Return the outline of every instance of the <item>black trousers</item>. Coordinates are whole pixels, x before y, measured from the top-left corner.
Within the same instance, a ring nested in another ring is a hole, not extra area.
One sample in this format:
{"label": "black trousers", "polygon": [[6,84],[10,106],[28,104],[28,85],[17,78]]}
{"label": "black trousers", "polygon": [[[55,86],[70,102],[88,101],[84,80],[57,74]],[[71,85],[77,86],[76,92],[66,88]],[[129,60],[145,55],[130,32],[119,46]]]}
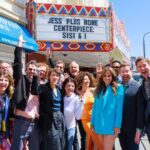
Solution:
{"label": "black trousers", "polygon": [[135,136],[135,132],[132,132],[128,133],[124,131],[121,130],[121,133],[119,135],[119,139],[122,150],[139,150],[139,145],[134,142]]}
{"label": "black trousers", "polygon": [[86,150],[86,132],[85,132],[83,127],[82,122],[81,120],[76,121],[78,122],[79,129],[81,140],[81,150]]}
{"label": "black trousers", "polygon": [[149,143],[150,143],[150,121],[146,126],[145,132],[147,135]]}

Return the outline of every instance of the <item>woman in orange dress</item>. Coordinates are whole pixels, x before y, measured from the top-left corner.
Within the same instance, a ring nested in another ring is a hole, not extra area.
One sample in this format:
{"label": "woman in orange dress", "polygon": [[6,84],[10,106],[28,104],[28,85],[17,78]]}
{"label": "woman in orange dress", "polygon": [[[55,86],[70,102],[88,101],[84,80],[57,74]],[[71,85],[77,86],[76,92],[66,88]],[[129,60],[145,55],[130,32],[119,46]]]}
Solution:
{"label": "woman in orange dress", "polygon": [[[94,86],[93,85],[93,80],[92,75],[88,72],[80,72],[75,79],[77,84],[77,89],[79,94],[82,98],[84,101],[84,105],[81,120],[81,124],[79,124],[79,129],[80,133],[83,133],[85,132],[87,137],[83,137],[85,135],[81,134],[81,146],[81,150],[85,148],[82,147],[84,147],[84,143],[85,139],[86,138],[86,150],[101,150],[101,144],[96,133],[91,130],[90,121],[91,120],[92,108],[94,101],[94,97],[91,91],[90,92],[90,87]],[[84,132],[82,131],[80,130],[84,130]]]}

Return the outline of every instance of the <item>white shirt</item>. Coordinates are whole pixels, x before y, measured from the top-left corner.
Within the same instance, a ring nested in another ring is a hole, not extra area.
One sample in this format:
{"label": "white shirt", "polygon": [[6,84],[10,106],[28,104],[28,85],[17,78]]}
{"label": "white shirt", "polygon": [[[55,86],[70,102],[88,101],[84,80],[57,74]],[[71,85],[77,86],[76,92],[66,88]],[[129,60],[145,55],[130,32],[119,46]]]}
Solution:
{"label": "white shirt", "polygon": [[38,118],[39,116],[39,101],[38,96],[37,96],[30,94],[29,97],[25,111],[27,114],[33,118]]}
{"label": "white shirt", "polygon": [[79,96],[74,93],[72,95],[68,97],[69,96],[65,96],[64,99],[64,111],[65,121],[67,129],[74,128],[76,125],[76,119],[78,120],[80,119],[82,115],[83,105],[84,105],[83,101],[80,100]]}

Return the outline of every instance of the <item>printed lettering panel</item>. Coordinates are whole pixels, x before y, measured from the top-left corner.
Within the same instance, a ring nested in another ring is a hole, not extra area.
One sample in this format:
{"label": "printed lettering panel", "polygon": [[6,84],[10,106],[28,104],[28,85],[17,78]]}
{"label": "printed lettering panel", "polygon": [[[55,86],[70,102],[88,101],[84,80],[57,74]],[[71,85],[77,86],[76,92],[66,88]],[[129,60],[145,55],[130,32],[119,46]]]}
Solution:
{"label": "printed lettering panel", "polygon": [[88,41],[97,43],[104,42],[110,42],[110,18],[104,17],[106,18],[102,18],[94,17],[96,18],[86,17],[82,17],[74,16],[76,17],[69,16],[65,16],[45,15],[41,15],[37,14],[36,19],[36,39],[39,40],[54,41],[71,42],[75,41],[80,42],[88,42]]}

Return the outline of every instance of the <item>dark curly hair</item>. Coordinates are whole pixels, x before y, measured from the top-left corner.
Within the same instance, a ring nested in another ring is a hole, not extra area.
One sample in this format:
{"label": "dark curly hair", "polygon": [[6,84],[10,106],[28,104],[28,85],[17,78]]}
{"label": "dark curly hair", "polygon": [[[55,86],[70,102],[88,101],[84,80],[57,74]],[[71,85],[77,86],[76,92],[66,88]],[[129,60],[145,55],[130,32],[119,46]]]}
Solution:
{"label": "dark curly hair", "polygon": [[65,88],[66,86],[69,82],[73,82],[75,86],[75,91],[74,91],[77,95],[76,88],[76,83],[74,79],[70,77],[66,78],[63,82],[62,86],[63,96],[67,95],[66,94]]}
{"label": "dark curly hair", "polygon": [[91,73],[87,72],[85,72],[81,71],[75,78],[75,81],[77,85],[77,89],[80,90],[82,89],[82,83],[85,76],[89,76],[88,77],[90,80],[90,87],[93,87],[94,85],[93,79],[94,79],[93,75]]}
{"label": "dark curly hair", "polygon": [[110,84],[112,87],[112,89],[115,95],[116,93],[117,84],[116,79],[116,74],[113,68],[111,67],[105,67],[102,72],[102,74],[98,81],[98,84],[96,88],[95,93],[97,96],[104,88],[104,92],[106,90],[106,86],[103,80],[103,78],[106,72],[110,72],[112,76],[112,80]]}

